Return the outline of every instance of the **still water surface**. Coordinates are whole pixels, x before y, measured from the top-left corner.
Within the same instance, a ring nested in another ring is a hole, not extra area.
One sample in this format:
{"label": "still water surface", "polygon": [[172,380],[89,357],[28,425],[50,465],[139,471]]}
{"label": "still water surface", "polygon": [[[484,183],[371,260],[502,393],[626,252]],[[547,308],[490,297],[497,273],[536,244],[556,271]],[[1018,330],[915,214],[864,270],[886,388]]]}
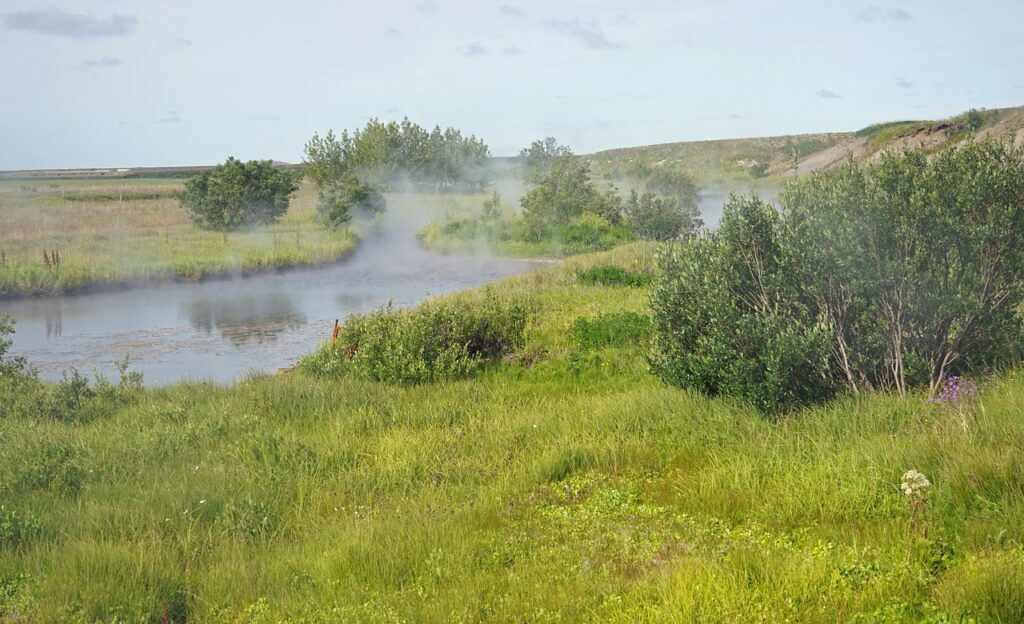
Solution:
{"label": "still water surface", "polygon": [[384,233],[364,238],[354,255],[336,265],[321,268],[190,284],[168,284],[124,291],[35,299],[0,303],[0,312],[11,312],[16,322],[12,353],[26,357],[45,379],[56,380],[73,367],[86,374],[98,372],[117,380],[115,362],[130,353],[131,369],[143,372],[146,385],[160,385],[187,379],[226,382],[239,379],[251,371],[272,372],[291,365],[328,338],[334,320],[392,303],[403,308],[430,296],[468,288],[534,268],[533,263],[489,258],[444,256],[422,249],[414,238],[415,228],[395,226]]}

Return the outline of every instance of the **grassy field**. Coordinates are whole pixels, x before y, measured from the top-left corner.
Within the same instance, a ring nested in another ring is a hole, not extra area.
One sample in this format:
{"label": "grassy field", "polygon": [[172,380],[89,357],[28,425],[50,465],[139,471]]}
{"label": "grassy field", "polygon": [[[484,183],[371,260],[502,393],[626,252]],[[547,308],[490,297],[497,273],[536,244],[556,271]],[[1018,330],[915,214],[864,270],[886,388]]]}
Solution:
{"label": "grassy field", "polygon": [[[1018,622],[1024,620],[1024,376],[1010,373],[987,383],[972,402],[943,409],[919,397],[858,396],[772,422],[741,406],[664,387],[647,372],[644,341],[605,347],[573,339],[578,320],[614,312],[645,313],[648,286],[611,286],[579,278],[583,269],[615,265],[638,273],[651,266],[653,246],[640,244],[579,258],[491,286],[496,292],[529,302],[534,310],[523,349],[472,380],[404,387],[295,373],[249,379],[235,386],[191,385],[132,391],[86,419],[60,421],[10,406],[0,424],[0,620],[96,622],[580,622]],[[932,480],[924,503],[913,510],[899,486],[902,473],[913,467]]]}
{"label": "grassy field", "polygon": [[[293,200],[288,213],[280,223],[269,228],[228,234],[226,243],[221,234],[195,229],[173,195],[183,183],[164,179],[101,179],[93,180],[37,181],[0,180],[0,254],[0,296],[70,291],[85,287],[161,279],[198,279],[212,274],[254,271],[268,268],[312,265],[337,260],[355,247],[355,237],[324,228],[316,221],[314,188],[305,183]],[[48,266],[43,251],[59,253],[60,265]]]}

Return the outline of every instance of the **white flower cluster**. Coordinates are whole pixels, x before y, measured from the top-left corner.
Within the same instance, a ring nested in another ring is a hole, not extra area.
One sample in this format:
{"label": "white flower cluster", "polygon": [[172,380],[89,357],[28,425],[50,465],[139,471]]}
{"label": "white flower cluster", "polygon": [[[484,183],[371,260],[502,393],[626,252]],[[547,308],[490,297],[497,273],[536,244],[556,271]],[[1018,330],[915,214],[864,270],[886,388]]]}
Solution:
{"label": "white flower cluster", "polygon": [[927,488],[931,485],[928,479],[922,473],[915,469],[911,469],[904,473],[901,483],[901,488],[906,495],[911,497],[919,495]]}

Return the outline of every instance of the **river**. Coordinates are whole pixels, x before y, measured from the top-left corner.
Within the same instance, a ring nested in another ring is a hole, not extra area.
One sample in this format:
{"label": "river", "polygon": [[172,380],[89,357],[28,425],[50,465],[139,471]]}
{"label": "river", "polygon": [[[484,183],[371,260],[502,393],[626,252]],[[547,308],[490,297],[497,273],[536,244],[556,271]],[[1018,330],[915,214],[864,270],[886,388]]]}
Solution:
{"label": "river", "polygon": [[[408,307],[430,296],[470,288],[534,268],[534,263],[489,257],[443,256],[421,247],[414,237],[419,224],[394,221],[362,240],[354,254],[336,264],[318,268],[264,274],[228,280],[163,284],[120,291],[60,296],[0,302],[0,313],[9,312],[15,320],[12,354],[27,358],[45,380],[59,380],[73,368],[87,375],[98,373],[117,380],[116,362],[129,356],[131,369],[142,372],[147,385],[164,385],[183,380],[236,381],[251,372],[272,372],[290,366],[328,338],[335,319],[344,320],[349,314],[367,312],[391,302],[398,307]],[[697,201],[707,227],[717,226],[728,190],[716,189],[703,192]]]}
{"label": "river", "polygon": [[131,370],[142,371],[146,385],[164,385],[183,380],[236,381],[251,372],[272,372],[291,365],[328,338],[334,321],[391,303],[406,308],[432,295],[466,289],[534,268],[534,263],[483,257],[445,256],[423,249],[416,240],[414,224],[393,224],[377,234],[365,236],[353,254],[337,264],[318,268],[266,274],[228,280],[165,284],[120,291],[0,302],[0,313],[9,312],[16,319],[11,354],[27,358],[45,380],[58,380],[73,368],[85,374],[100,373],[116,381],[116,362],[129,354]]}

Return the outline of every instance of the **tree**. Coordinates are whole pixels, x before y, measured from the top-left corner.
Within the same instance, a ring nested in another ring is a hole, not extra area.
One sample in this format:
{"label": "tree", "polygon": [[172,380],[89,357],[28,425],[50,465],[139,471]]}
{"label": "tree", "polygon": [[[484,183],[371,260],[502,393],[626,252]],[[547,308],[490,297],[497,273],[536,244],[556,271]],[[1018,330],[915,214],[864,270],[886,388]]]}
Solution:
{"label": "tree", "polygon": [[336,137],[330,129],[323,138],[316,132],[304,147],[304,157],[303,162],[305,175],[314,183],[318,190],[322,190],[342,177],[349,165],[346,161],[346,155],[352,151],[352,141],[347,132],[343,132],[340,138]]}
{"label": "tree", "polygon": [[400,122],[384,122],[372,118],[364,128],[355,130],[351,135],[344,131],[339,139],[330,132],[323,138],[317,134],[306,144],[304,161],[308,174],[320,190],[339,181],[346,173],[354,173],[362,180],[384,188],[396,182],[430,185],[436,190],[455,188],[482,189],[487,183],[487,162],[491,155],[486,144],[474,136],[465,136],[457,129],[436,127],[431,132],[405,118]]}
{"label": "tree", "polygon": [[531,180],[538,176],[543,176],[549,172],[558,160],[572,157],[573,153],[570,147],[565,145],[560,145],[554,137],[548,137],[542,140],[536,140],[528,147],[521,150],[519,156],[524,175],[527,180]]}
{"label": "tree", "polygon": [[201,229],[219,231],[225,234],[246,227],[276,223],[287,211],[291,195],[297,190],[302,173],[275,168],[270,161],[251,161],[244,163],[230,156],[223,164],[189,179],[178,196],[181,205],[185,207],[194,224]]}
{"label": "tree", "polygon": [[619,225],[621,221],[621,199],[612,187],[602,192],[597,189],[590,178],[590,162],[569,158],[560,158],[547,174],[536,178],[536,185],[520,200],[527,226],[535,238],[540,238],[552,226],[567,224],[574,219],[588,213],[602,217],[612,225]]}
{"label": "tree", "polygon": [[624,207],[625,221],[627,227],[640,237],[662,241],[673,240],[679,237],[695,234],[703,225],[699,210],[693,201],[686,202],[675,197],[660,197],[650,192],[639,193],[633,189]]}
{"label": "tree", "polygon": [[347,174],[338,181],[330,185],[319,194],[316,209],[323,222],[330,227],[335,228],[348,225],[353,216],[353,211],[357,211],[366,216],[371,216],[384,211],[387,203],[380,191],[375,185],[363,182],[354,174]]}

